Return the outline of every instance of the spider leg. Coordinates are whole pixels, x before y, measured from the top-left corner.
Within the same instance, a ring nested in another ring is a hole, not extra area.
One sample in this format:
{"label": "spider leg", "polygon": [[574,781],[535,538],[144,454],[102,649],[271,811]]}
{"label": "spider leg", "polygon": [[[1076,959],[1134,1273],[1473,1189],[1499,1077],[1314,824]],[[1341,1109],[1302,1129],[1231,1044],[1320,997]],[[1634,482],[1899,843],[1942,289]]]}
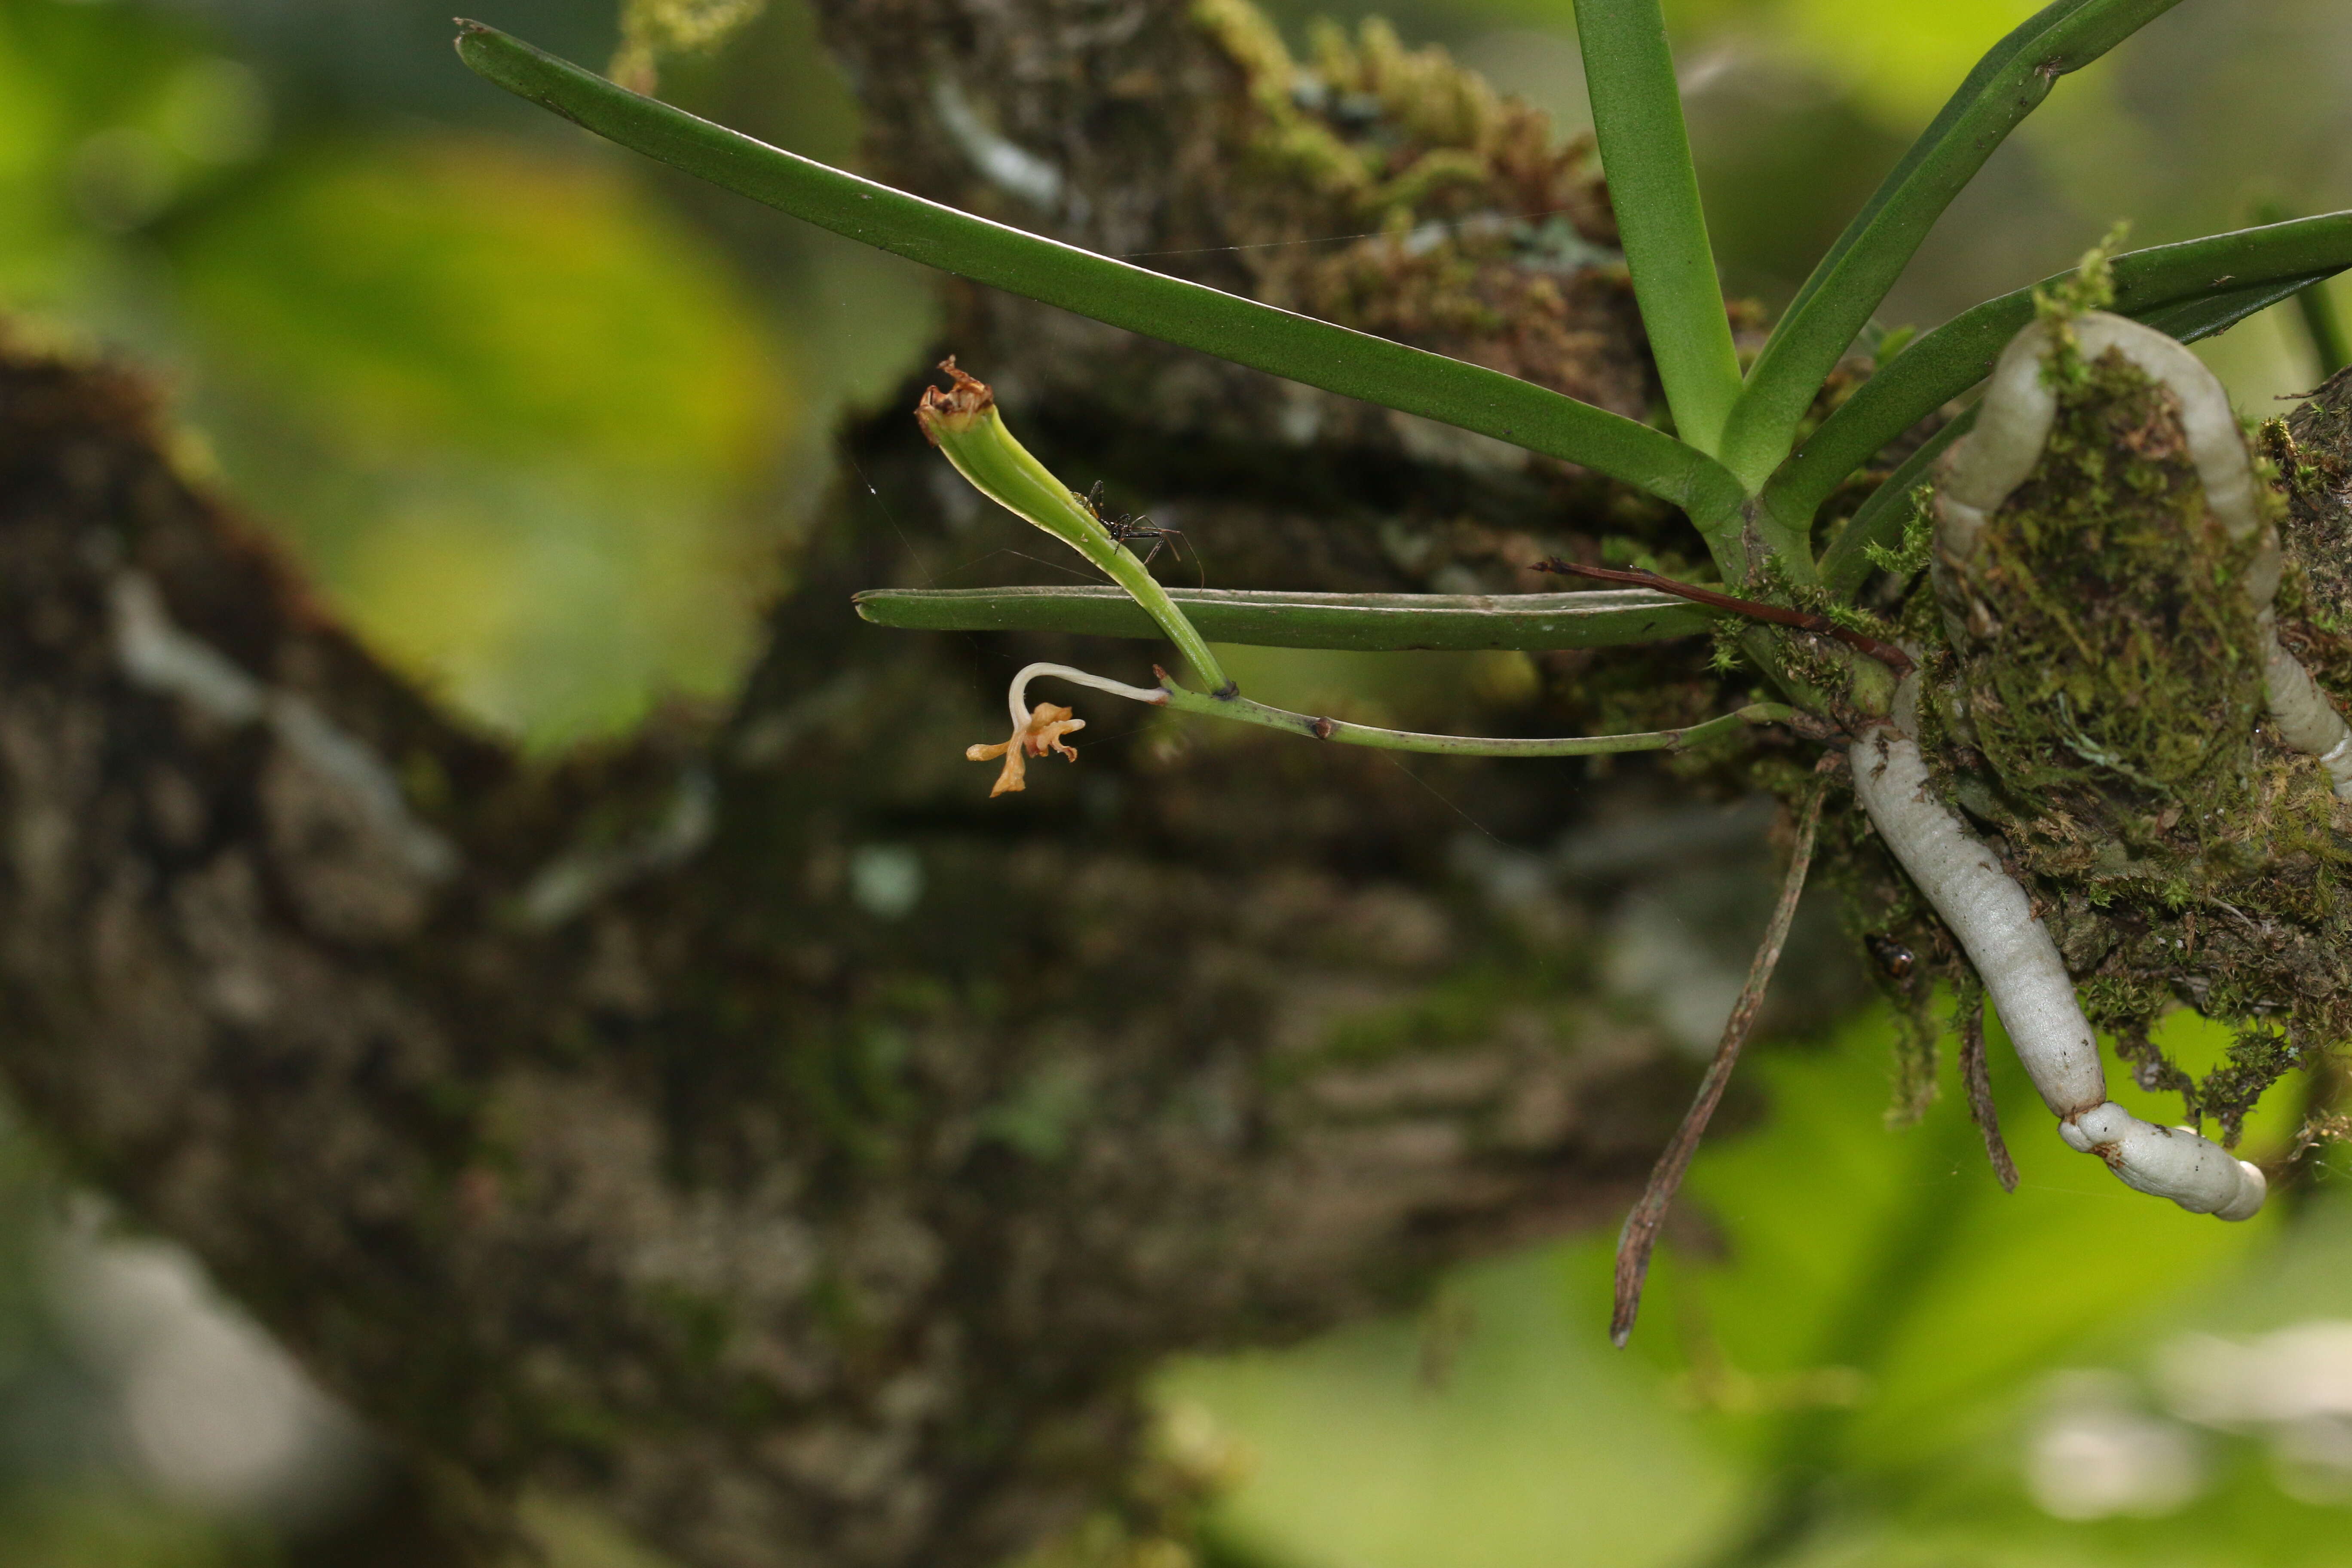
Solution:
{"label": "spider leg", "polygon": [[[1178,561],[1182,559],[1184,550],[1189,547],[1189,540],[1182,530],[1175,528],[1160,529],[1160,534],[1169,541],[1171,551]],[[1196,548],[1192,551],[1195,565],[1200,577],[1200,585],[1205,588],[1205,570]]]}

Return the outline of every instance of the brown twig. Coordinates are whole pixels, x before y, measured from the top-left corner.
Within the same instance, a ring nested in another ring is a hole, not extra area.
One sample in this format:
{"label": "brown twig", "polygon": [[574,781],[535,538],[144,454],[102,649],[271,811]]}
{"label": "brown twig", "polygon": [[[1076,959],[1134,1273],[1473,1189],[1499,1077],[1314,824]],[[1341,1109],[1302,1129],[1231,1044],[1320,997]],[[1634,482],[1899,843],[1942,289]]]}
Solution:
{"label": "brown twig", "polygon": [[1960,1000],[1957,1021],[1960,1042],[1960,1064],[1972,1119],[1981,1131],[1990,1166],[2006,1193],[2015,1191],[2019,1177],[2000,1131],[1990,1080],[1982,1021],[1983,993],[1972,984]]}
{"label": "brown twig", "polygon": [[1636,1316],[1652,1255],[1664,1218],[1723,1094],[1780,959],[1808,872],[1826,788],[1817,784],[1801,815],[1790,865],[1766,932],[1694,1102],[1653,1170],[1646,1187],[1624,1222],[1617,1248],[1611,1339],[1621,1349],[1628,1341]]}
{"label": "brown twig", "polygon": [[1643,586],[1752,618],[1831,637],[1889,666],[1899,677],[1910,674],[1916,665],[1900,647],[1838,625],[1822,615],[1739,598],[1638,569],[1617,569],[1582,564],[1554,556],[1536,564],[1532,570]]}

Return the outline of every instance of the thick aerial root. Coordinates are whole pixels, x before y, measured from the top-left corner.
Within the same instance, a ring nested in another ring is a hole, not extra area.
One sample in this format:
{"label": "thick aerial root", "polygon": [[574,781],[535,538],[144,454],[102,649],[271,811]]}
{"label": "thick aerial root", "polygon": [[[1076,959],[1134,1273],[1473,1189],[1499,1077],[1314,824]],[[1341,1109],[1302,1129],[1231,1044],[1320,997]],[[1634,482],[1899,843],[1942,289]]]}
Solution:
{"label": "thick aerial root", "polygon": [[2105,1100],[2105,1086],[2092,1030],[2079,1008],[2071,977],[2022,889],[2003,870],[1990,850],[1966,831],[1958,818],[1933,797],[1926,766],[1916,741],[1887,724],[1855,742],[1850,752],[1856,792],[1879,833],[1968,952],[2030,1075],[2052,1111],[2062,1118],[2093,1108]]}
{"label": "thick aerial root", "polygon": [[2340,799],[2352,800],[2352,729],[2301,663],[2277,641],[2273,614],[2265,610],[2259,622],[2264,662],[2264,691],[2278,739],[2292,748],[2316,755],[2330,774],[2334,794]]}
{"label": "thick aerial root", "polygon": [[[2337,798],[2352,800],[2352,727],[2275,635],[2273,605],[2282,568],[2279,541],[2257,503],[2255,476],[2238,423],[2221,383],[2184,346],[2158,331],[2116,315],[2092,311],[2071,322],[2079,352],[2087,362],[2115,352],[2174,395],[2209,509],[2234,540],[2260,540],[2245,584],[2259,616],[2263,652],[2265,697],[2278,738],[2288,746],[2320,758]],[[1987,520],[2028,477],[2039,460],[2056,418],[2056,399],[2042,373],[2053,342],[2049,325],[2037,321],[2014,338],[1994,368],[1975,428],[1945,456],[1937,500],[1937,584],[1939,596],[1963,623],[1973,609],[1956,575],[1972,559]],[[1980,637],[1991,628],[1969,626]]]}
{"label": "thick aerial root", "polygon": [[[2191,1131],[2163,1129],[2141,1121],[2108,1100],[2095,1040],[2057,950],[2022,889],[1934,795],[1917,742],[1895,721],[1884,721],[1852,745],[1849,754],[1856,794],[1879,834],[1967,952],[2039,1093],[2061,1121],[2061,1136],[2076,1151],[2098,1153],[2126,1185],[2226,1219],[2246,1219],[2261,1209],[2266,1186],[2262,1172]],[[1905,721],[1916,705],[1916,677],[1905,681],[1895,707]]]}

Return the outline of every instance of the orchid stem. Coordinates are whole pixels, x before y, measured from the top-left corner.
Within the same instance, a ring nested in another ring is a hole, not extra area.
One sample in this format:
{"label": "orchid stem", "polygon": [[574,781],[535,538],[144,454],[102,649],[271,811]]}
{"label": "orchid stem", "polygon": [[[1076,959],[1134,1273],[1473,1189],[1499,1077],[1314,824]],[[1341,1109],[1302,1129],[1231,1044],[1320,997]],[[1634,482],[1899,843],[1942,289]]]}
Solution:
{"label": "orchid stem", "polygon": [[1131,686],[1064,665],[1034,662],[1017,672],[1007,697],[1017,727],[1029,720],[1026,689],[1032,679],[1048,676],[1171,710],[1255,724],[1338,743],[1418,752],[1493,757],[1550,757],[1681,750],[1756,725],[1784,721],[1794,714],[1790,706],[1776,703],[1754,703],[1712,720],[1679,729],[1599,736],[1559,738],[1469,737],[1397,731],[1286,710],[1233,696],[1188,691],[1156,668],[1160,683],[1155,689]]}
{"label": "orchid stem", "polygon": [[958,369],[952,356],[940,366],[954,381],[951,389],[927,388],[917,416],[928,437],[974,488],[1034,525],[1072,545],[1122,588],[1160,627],[1203,683],[1219,691],[1237,689],[1191,622],[1139,560],[1112,535],[1093,510],[1011,434],[987,385]]}

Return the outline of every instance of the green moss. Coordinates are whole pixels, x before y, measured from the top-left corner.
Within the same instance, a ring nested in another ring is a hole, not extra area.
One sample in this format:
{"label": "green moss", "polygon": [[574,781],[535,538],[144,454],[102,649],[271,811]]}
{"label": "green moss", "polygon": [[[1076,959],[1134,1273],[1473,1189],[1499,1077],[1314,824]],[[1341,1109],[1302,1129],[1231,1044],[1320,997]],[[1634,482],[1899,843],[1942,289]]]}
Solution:
{"label": "green moss", "polygon": [[[2341,894],[2352,867],[2352,819],[2313,760],[2280,750],[2265,736],[2259,627],[2243,584],[2255,545],[2231,539],[2208,511],[2170,395],[2118,356],[2085,362],[2063,335],[2047,373],[2059,409],[2043,460],[1989,521],[1978,557],[1952,568],[1965,616],[1936,614],[1931,594],[1916,589],[1902,611],[1904,640],[1925,648],[1921,738],[1939,786],[2021,877],[2074,976],[2085,1011],[2145,1087],[2180,1091],[2190,1115],[2216,1121],[2231,1136],[2255,1098],[2318,1047],[2352,1040],[2352,922]],[[1921,952],[1920,974],[1964,975],[1964,962],[1871,841],[1832,847],[1862,926],[1895,934]],[[2333,574],[2288,526],[2284,630],[2291,647],[2352,606],[2352,574]],[[2183,1004],[2241,1028],[2231,1059],[2196,1082],[2147,1042],[2155,1020]],[[2266,468],[2293,492],[2296,474],[2320,471],[2288,456]]]}
{"label": "green moss", "polygon": [[[1229,188],[1223,204],[1237,264],[1249,270],[1258,297],[1364,330],[1473,360],[1633,416],[1642,414],[1654,395],[1607,200],[1588,137],[1556,139],[1544,114],[1496,91],[1437,47],[1406,48],[1388,24],[1374,18],[1352,32],[1326,22],[1314,28],[1307,61],[1295,61],[1265,18],[1243,0],[1195,0],[1192,15],[1239,72],[1246,110],[1234,118]],[[1297,243],[1353,233],[1361,237],[1343,245]]]}
{"label": "green moss", "polygon": [[601,1458],[617,1453],[634,1435],[626,1420],[607,1408],[577,1401],[541,1401],[531,1409],[540,1439],[549,1446],[569,1449],[584,1458]]}
{"label": "green moss", "polygon": [[1069,1151],[1073,1135],[1093,1110],[1092,1089],[1082,1064],[1066,1057],[1046,1060],[1029,1072],[1003,1098],[983,1110],[975,1128],[981,1137],[1003,1143],[1033,1160],[1048,1163],[1060,1161]]}
{"label": "green moss", "polygon": [[1969,727],[2005,792],[2017,800],[2096,801],[2117,808],[2101,813],[2121,835],[2104,842],[2145,850],[2166,815],[2199,832],[2226,822],[2245,798],[2263,694],[2255,614],[2242,584],[2255,544],[2233,540],[2206,509],[2170,395],[2115,353],[2090,364],[2063,349],[2053,359],[2060,408],[2044,461],[2001,511],[1968,577],[1968,590],[1992,613],[1997,631],[1968,649],[1963,665]]}

